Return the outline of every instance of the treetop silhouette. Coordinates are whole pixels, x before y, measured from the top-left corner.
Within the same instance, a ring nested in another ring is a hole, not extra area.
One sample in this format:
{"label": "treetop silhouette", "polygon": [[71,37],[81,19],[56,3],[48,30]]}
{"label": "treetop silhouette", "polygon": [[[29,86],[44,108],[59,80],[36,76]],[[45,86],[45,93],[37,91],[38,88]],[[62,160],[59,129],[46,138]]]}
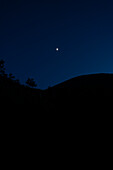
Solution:
{"label": "treetop silhouette", "polygon": [[5,64],[4,60],[0,60],[0,75],[3,76],[5,75],[5,71],[4,62]]}
{"label": "treetop silhouette", "polygon": [[36,81],[32,78],[28,78],[26,82],[26,84],[30,87],[36,87],[38,85],[34,82]]}

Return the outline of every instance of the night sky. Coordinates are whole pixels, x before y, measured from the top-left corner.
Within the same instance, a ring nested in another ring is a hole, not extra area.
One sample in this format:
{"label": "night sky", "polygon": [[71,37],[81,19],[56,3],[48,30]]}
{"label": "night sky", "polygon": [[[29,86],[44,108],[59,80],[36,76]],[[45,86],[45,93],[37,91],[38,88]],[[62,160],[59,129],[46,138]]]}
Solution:
{"label": "night sky", "polygon": [[[37,88],[44,89],[79,75],[89,74],[96,73],[113,73],[113,0],[45,0],[0,0],[0,58],[5,60],[6,73],[12,73],[23,85],[28,77],[34,78],[37,84]],[[57,52],[56,48],[60,48]]]}

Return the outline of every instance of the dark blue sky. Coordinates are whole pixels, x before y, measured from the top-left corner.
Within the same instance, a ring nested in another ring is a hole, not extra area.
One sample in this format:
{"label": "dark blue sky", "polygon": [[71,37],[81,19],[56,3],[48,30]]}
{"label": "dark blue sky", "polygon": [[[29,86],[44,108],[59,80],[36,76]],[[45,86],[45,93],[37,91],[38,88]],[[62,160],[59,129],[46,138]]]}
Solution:
{"label": "dark blue sky", "polygon": [[[25,0],[27,1],[21,0],[12,1],[6,0],[1,0],[0,3],[0,58],[4,59],[6,64],[6,73],[12,73],[15,77],[19,79],[22,84],[26,81],[28,77],[34,78],[37,84],[37,88],[44,89],[59,83],[76,76],[84,74],[108,72],[113,73],[113,0],[56,0],[58,1],[48,0]],[[59,50],[57,53],[54,49],[59,46]]]}

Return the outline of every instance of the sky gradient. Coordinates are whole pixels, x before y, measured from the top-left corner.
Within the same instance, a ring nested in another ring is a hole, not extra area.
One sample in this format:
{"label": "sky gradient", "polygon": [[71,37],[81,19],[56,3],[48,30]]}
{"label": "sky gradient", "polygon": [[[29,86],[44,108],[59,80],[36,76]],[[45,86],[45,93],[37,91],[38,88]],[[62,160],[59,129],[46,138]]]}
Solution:
{"label": "sky gradient", "polygon": [[[23,0],[13,1],[5,0],[1,0],[0,3],[0,59],[4,59],[6,64],[5,65],[7,73],[12,73],[23,85],[28,77],[34,78],[37,84],[37,88],[44,89],[79,75],[89,74],[96,73],[113,73],[113,0],[67,0],[47,1],[49,0],[29,0],[25,1]],[[59,51],[54,50],[58,47]]]}

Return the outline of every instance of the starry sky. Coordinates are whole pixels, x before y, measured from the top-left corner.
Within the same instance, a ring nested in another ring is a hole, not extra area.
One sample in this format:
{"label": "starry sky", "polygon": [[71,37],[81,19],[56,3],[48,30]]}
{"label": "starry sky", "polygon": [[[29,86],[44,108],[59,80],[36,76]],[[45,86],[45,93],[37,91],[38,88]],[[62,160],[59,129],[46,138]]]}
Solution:
{"label": "starry sky", "polygon": [[[44,89],[48,88],[48,86],[53,86],[59,83],[79,75],[98,73],[113,73],[113,0],[45,0],[1,0],[0,3],[0,58],[5,60],[6,73],[12,73],[23,84],[25,83],[28,77],[34,78],[37,84],[37,88]],[[55,48],[59,48],[58,52]]]}

